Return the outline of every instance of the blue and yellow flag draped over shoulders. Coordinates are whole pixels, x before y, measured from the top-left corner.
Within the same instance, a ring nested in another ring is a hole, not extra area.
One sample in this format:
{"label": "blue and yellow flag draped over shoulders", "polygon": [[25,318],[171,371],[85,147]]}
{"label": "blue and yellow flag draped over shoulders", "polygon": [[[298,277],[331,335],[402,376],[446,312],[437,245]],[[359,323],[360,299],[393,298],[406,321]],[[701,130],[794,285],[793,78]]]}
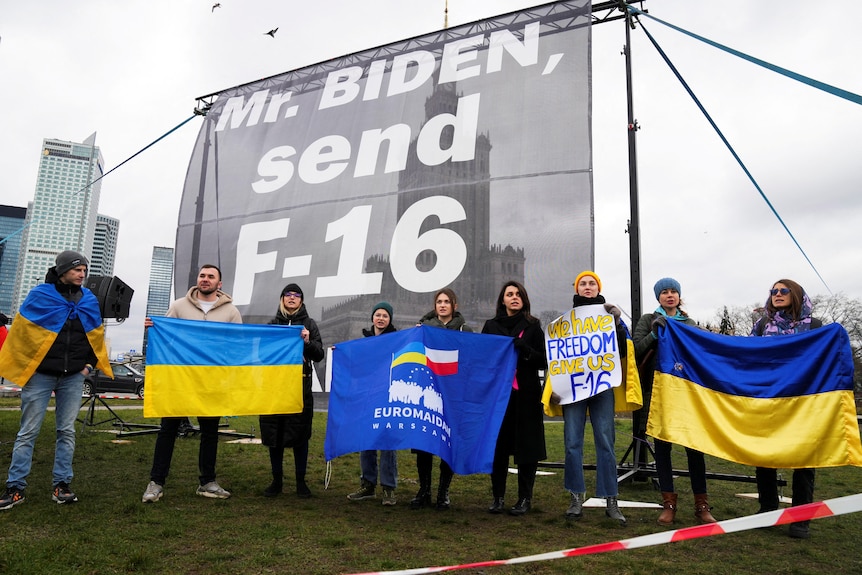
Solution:
{"label": "blue and yellow flag draped over shoulders", "polygon": [[98,301],[89,289],[81,287],[82,297],[76,302],[66,300],[57,290],[53,284],[43,283],[34,287],[28,294],[16,315],[6,341],[0,353],[0,376],[21,386],[25,385],[38,367],[53,344],[67,320],[76,317],[80,320],[92,348],[98,359],[97,367],[109,376],[113,376],[104,339],[104,329]]}
{"label": "blue and yellow flag draped over shoulders", "polygon": [[252,415],[297,413],[302,411],[302,371],[304,343],[301,337],[302,326],[241,324],[162,318],[153,318],[153,326],[149,328],[144,409],[144,417]]}
{"label": "blue and yellow flag draped over shoulders", "polygon": [[659,332],[655,377],[647,433],[653,437],[699,450],[712,455],[747,465],[776,468],[830,467],[847,465],[862,466],[862,448],[853,395],[853,362],[849,338],[842,325],[832,324],[801,334],[772,337],[742,337],[718,335],[674,322]]}

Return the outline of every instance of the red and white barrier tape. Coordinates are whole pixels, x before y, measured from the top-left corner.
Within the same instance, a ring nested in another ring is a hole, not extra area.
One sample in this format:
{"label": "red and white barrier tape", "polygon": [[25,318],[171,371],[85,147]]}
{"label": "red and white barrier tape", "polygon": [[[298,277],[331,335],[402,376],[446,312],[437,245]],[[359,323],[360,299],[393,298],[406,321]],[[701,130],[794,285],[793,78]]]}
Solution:
{"label": "red and white barrier tape", "polygon": [[392,571],[357,573],[352,575],[418,575],[430,573],[497,566],[511,565],[646,547],[711,536],[834,516],[862,511],[862,493],[775,511],[726,520],[717,523],[702,525],[655,533],[630,539],[504,560],[489,561],[466,564]]}

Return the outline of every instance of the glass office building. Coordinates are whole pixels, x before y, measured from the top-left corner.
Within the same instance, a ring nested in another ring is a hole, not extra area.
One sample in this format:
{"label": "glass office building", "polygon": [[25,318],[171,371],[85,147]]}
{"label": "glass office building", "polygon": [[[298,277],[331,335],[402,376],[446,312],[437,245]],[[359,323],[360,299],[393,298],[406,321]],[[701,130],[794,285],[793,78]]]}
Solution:
{"label": "glass office building", "polygon": [[23,207],[0,205],[0,240],[4,240],[0,244],[0,311],[11,318],[16,277],[25,220],[27,210]]}
{"label": "glass office building", "polygon": [[[166,314],[172,301],[171,294],[174,259],[174,248],[155,246],[153,249],[146,312],[146,317],[160,317]],[[144,330],[144,336],[142,349],[145,357],[147,346],[147,330]]]}
{"label": "glass office building", "polygon": [[90,259],[89,276],[113,276],[119,227],[119,220],[102,214],[97,214],[92,251]]}
{"label": "glass office building", "polygon": [[95,144],[95,133],[81,143],[50,139],[43,140],[34,198],[28,206],[26,217],[26,227],[23,237],[12,309],[14,314],[31,288],[44,280],[47,269],[54,265],[56,256],[64,250],[74,250],[90,258],[92,253],[101,185],[100,179],[104,172],[104,163],[100,150]]}

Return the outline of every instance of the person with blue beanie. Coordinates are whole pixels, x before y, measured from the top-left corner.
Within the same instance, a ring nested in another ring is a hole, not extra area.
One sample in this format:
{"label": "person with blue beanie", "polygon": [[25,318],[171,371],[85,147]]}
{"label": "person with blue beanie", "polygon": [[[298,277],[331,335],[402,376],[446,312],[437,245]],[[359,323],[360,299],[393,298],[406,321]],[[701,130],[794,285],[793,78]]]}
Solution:
{"label": "person with blue beanie", "polygon": [[[681,307],[681,287],[678,281],[670,277],[658,279],[654,286],[654,293],[659,305],[654,312],[645,314],[639,320],[634,331],[633,338],[643,394],[643,406],[638,418],[645,426],[650,407],[656,358],[658,331],[667,325],[668,320],[678,321],[689,325],[697,325]],[[677,508],[678,496],[674,489],[671,449],[674,444],[655,438],[655,465],[662,497],[663,510],[657,520],[660,525],[668,526],[673,524]],[[707,495],[706,470],[704,454],[699,451],[686,447],[691,485],[695,501],[695,518],[702,524],[717,522],[710,512]]]}

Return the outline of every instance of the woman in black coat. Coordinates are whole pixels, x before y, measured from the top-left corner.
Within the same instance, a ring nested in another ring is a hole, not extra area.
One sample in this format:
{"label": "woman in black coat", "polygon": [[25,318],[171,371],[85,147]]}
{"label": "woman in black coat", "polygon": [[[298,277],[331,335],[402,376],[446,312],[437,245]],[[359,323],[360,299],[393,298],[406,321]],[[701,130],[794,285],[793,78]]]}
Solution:
{"label": "woman in black coat", "polygon": [[303,411],[297,414],[260,416],[261,439],[263,444],[268,447],[272,469],[273,481],[264,491],[264,496],[271,497],[279,495],[283,487],[283,460],[285,448],[292,447],[294,452],[296,485],[296,492],[299,497],[306,498],[311,497],[311,492],[305,481],[313,415],[312,372],[312,363],[323,360],[325,354],[320,333],[315,321],[309,317],[304,304],[303,292],[297,284],[291,283],[282,290],[278,310],[275,317],[269,324],[292,325],[303,325],[302,336],[304,342],[303,361]]}
{"label": "woman in black coat", "polygon": [[513,337],[518,356],[516,372],[507,408],[497,440],[491,478],[494,501],[487,511],[496,514],[504,512],[504,500],[510,455],[514,455],[518,470],[518,502],[508,510],[511,515],[522,515],[530,511],[533,488],[539,461],[546,458],[541,383],[538,372],[547,367],[543,332],[539,320],[531,316],[529,297],[524,287],[519,282],[509,281],[503,287],[498,297],[496,316],[485,322],[482,333]]}

